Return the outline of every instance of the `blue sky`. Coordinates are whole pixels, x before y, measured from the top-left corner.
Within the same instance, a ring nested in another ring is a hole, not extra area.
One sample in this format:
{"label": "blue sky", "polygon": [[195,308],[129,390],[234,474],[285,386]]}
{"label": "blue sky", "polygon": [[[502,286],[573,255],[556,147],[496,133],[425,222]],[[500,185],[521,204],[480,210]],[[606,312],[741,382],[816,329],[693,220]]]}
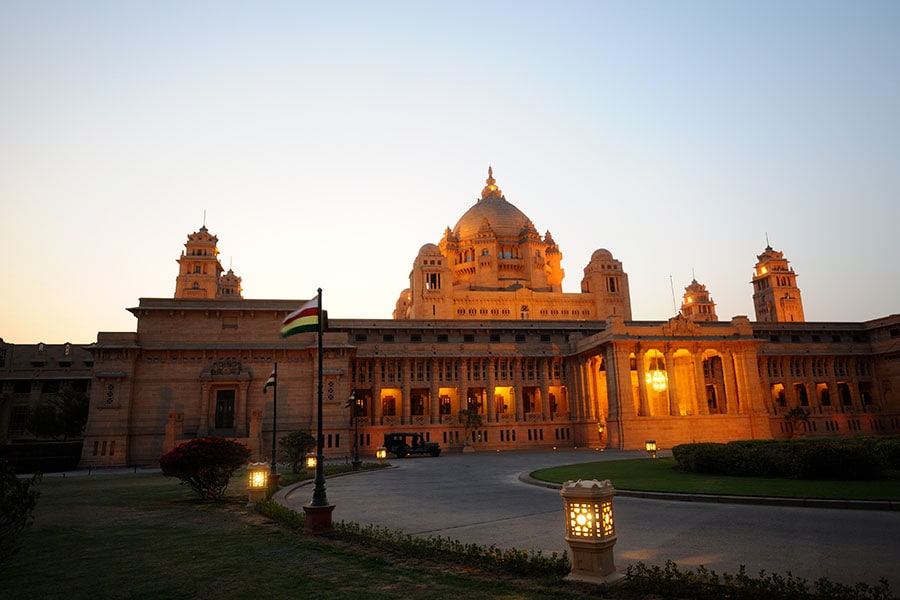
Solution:
{"label": "blue sky", "polygon": [[629,274],[635,319],[664,319],[673,315],[672,285],[678,300],[693,274],[711,290],[721,319],[753,314],[750,277],[767,240],[786,255],[798,274],[808,321],[860,321],[898,312],[900,282],[894,260],[900,210],[900,3],[896,2],[216,2],[0,2],[0,233],[5,255],[0,268],[0,337],[14,343],[94,341],[97,331],[132,331],[136,321],[126,310],[143,297],[171,297],[185,238],[204,223],[219,239],[222,262],[242,277],[246,298],[308,298],[320,286],[332,318],[389,318],[420,246],[436,242],[477,199],[490,164],[505,196],[559,243],[563,255],[564,291],[578,291],[583,268],[596,248],[610,249]]}

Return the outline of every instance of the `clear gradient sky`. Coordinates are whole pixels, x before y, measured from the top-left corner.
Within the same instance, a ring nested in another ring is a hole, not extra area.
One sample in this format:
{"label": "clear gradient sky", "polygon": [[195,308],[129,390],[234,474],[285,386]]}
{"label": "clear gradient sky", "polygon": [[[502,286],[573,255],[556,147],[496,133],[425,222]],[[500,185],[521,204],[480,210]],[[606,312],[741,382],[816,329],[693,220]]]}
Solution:
{"label": "clear gradient sky", "polygon": [[609,248],[629,275],[634,319],[655,320],[673,316],[672,282],[678,301],[693,275],[713,293],[720,319],[752,314],[751,269],[768,241],[792,262],[810,321],[862,321],[900,310],[900,270],[896,264],[900,203],[900,1],[475,2],[0,1],[0,337],[11,343],[91,343],[99,331],[133,331],[137,321],[125,310],[143,297],[172,297],[182,244],[204,223],[218,237],[222,263],[242,277],[245,298],[308,298],[321,286],[331,318],[389,318],[420,246],[437,241],[479,197],[489,164],[505,197],[531,218],[540,232],[550,231],[563,252],[564,291],[578,291],[583,269],[596,248]]}

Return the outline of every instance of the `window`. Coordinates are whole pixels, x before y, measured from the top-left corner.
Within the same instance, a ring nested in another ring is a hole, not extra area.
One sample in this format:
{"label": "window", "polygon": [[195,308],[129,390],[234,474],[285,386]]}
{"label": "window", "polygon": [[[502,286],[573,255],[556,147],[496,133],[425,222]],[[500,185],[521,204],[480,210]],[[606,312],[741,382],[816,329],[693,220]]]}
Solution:
{"label": "window", "polygon": [[475,342],[475,338],[474,334],[464,334],[463,339],[464,343],[473,343]]}
{"label": "window", "polygon": [[495,333],[491,334],[490,335],[490,342],[500,342],[500,335]]}
{"label": "window", "polygon": [[437,337],[437,341],[440,342],[444,343],[449,341],[449,337],[448,334],[438,334]]}
{"label": "window", "polygon": [[525,342],[527,337],[523,334],[516,334],[515,337],[515,342],[520,343]]}
{"label": "window", "polygon": [[383,342],[394,342],[395,338],[394,334],[384,334],[383,337]]}
{"label": "window", "polygon": [[411,334],[410,339],[411,342],[421,342],[422,340],[422,335],[420,334]]}
{"label": "window", "polygon": [[11,436],[21,435],[25,433],[27,423],[29,414],[29,410],[28,406],[14,406],[12,409],[8,429],[8,434]]}
{"label": "window", "polygon": [[440,273],[426,273],[425,278],[425,286],[427,290],[439,290],[441,286],[440,285]]}
{"label": "window", "polygon": [[234,427],[235,395],[235,390],[231,389],[227,390],[217,390],[216,395],[215,420],[215,429],[229,429]]}

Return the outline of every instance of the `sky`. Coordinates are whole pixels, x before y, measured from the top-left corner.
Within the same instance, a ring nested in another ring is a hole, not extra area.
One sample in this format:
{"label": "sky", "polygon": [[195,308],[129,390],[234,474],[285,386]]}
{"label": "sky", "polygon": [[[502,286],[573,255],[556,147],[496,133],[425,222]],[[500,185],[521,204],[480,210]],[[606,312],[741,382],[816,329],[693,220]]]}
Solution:
{"label": "sky", "polygon": [[797,273],[807,321],[863,321],[900,312],[900,273],[895,263],[900,201],[900,1],[684,1],[438,2],[0,1],[0,337],[10,343],[92,343],[100,331],[135,331],[132,308],[143,298],[173,298],[180,254],[189,234],[204,225],[218,237],[221,263],[242,277],[245,299],[306,299],[320,287],[331,318],[389,318],[421,245],[437,242],[478,199],[490,166],[507,199],[530,217],[540,233],[550,231],[563,254],[564,291],[576,292],[593,250],[609,248],[629,276],[634,319],[659,321],[673,316],[692,277],[709,287],[720,319],[753,314],[751,279],[755,262],[767,244],[783,252]]}

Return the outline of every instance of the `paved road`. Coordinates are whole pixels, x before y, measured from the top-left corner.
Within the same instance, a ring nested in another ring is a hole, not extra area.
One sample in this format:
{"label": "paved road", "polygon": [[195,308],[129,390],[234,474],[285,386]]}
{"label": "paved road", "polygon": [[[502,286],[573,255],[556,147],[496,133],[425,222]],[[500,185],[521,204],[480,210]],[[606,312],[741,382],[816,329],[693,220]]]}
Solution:
{"label": "paved road", "polygon": [[[651,500],[619,496],[614,503],[618,541],[615,547],[616,566],[622,571],[627,564],[639,561],[663,565],[669,558],[684,567],[702,565],[719,572],[736,572],[741,564],[753,575],[760,571],[790,573],[812,581],[822,576],[847,584],[858,582],[876,583],[881,577],[887,577],[895,594],[900,590],[900,511],[849,510]],[[327,480],[328,501],[336,505],[333,519],[378,525],[424,537],[431,535],[448,537],[469,543],[540,550],[547,554],[568,549],[564,539],[563,503],[559,491],[521,483],[518,476],[544,467],[598,460],[609,460],[644,455],[632,452],[570,450],[563,451],[445,454],[438,458],[420,457],[391,461],[397,468],[363,472]],[[281,501],[297,511],[311,499],[312,488],[304,484],[281,496]]]}

